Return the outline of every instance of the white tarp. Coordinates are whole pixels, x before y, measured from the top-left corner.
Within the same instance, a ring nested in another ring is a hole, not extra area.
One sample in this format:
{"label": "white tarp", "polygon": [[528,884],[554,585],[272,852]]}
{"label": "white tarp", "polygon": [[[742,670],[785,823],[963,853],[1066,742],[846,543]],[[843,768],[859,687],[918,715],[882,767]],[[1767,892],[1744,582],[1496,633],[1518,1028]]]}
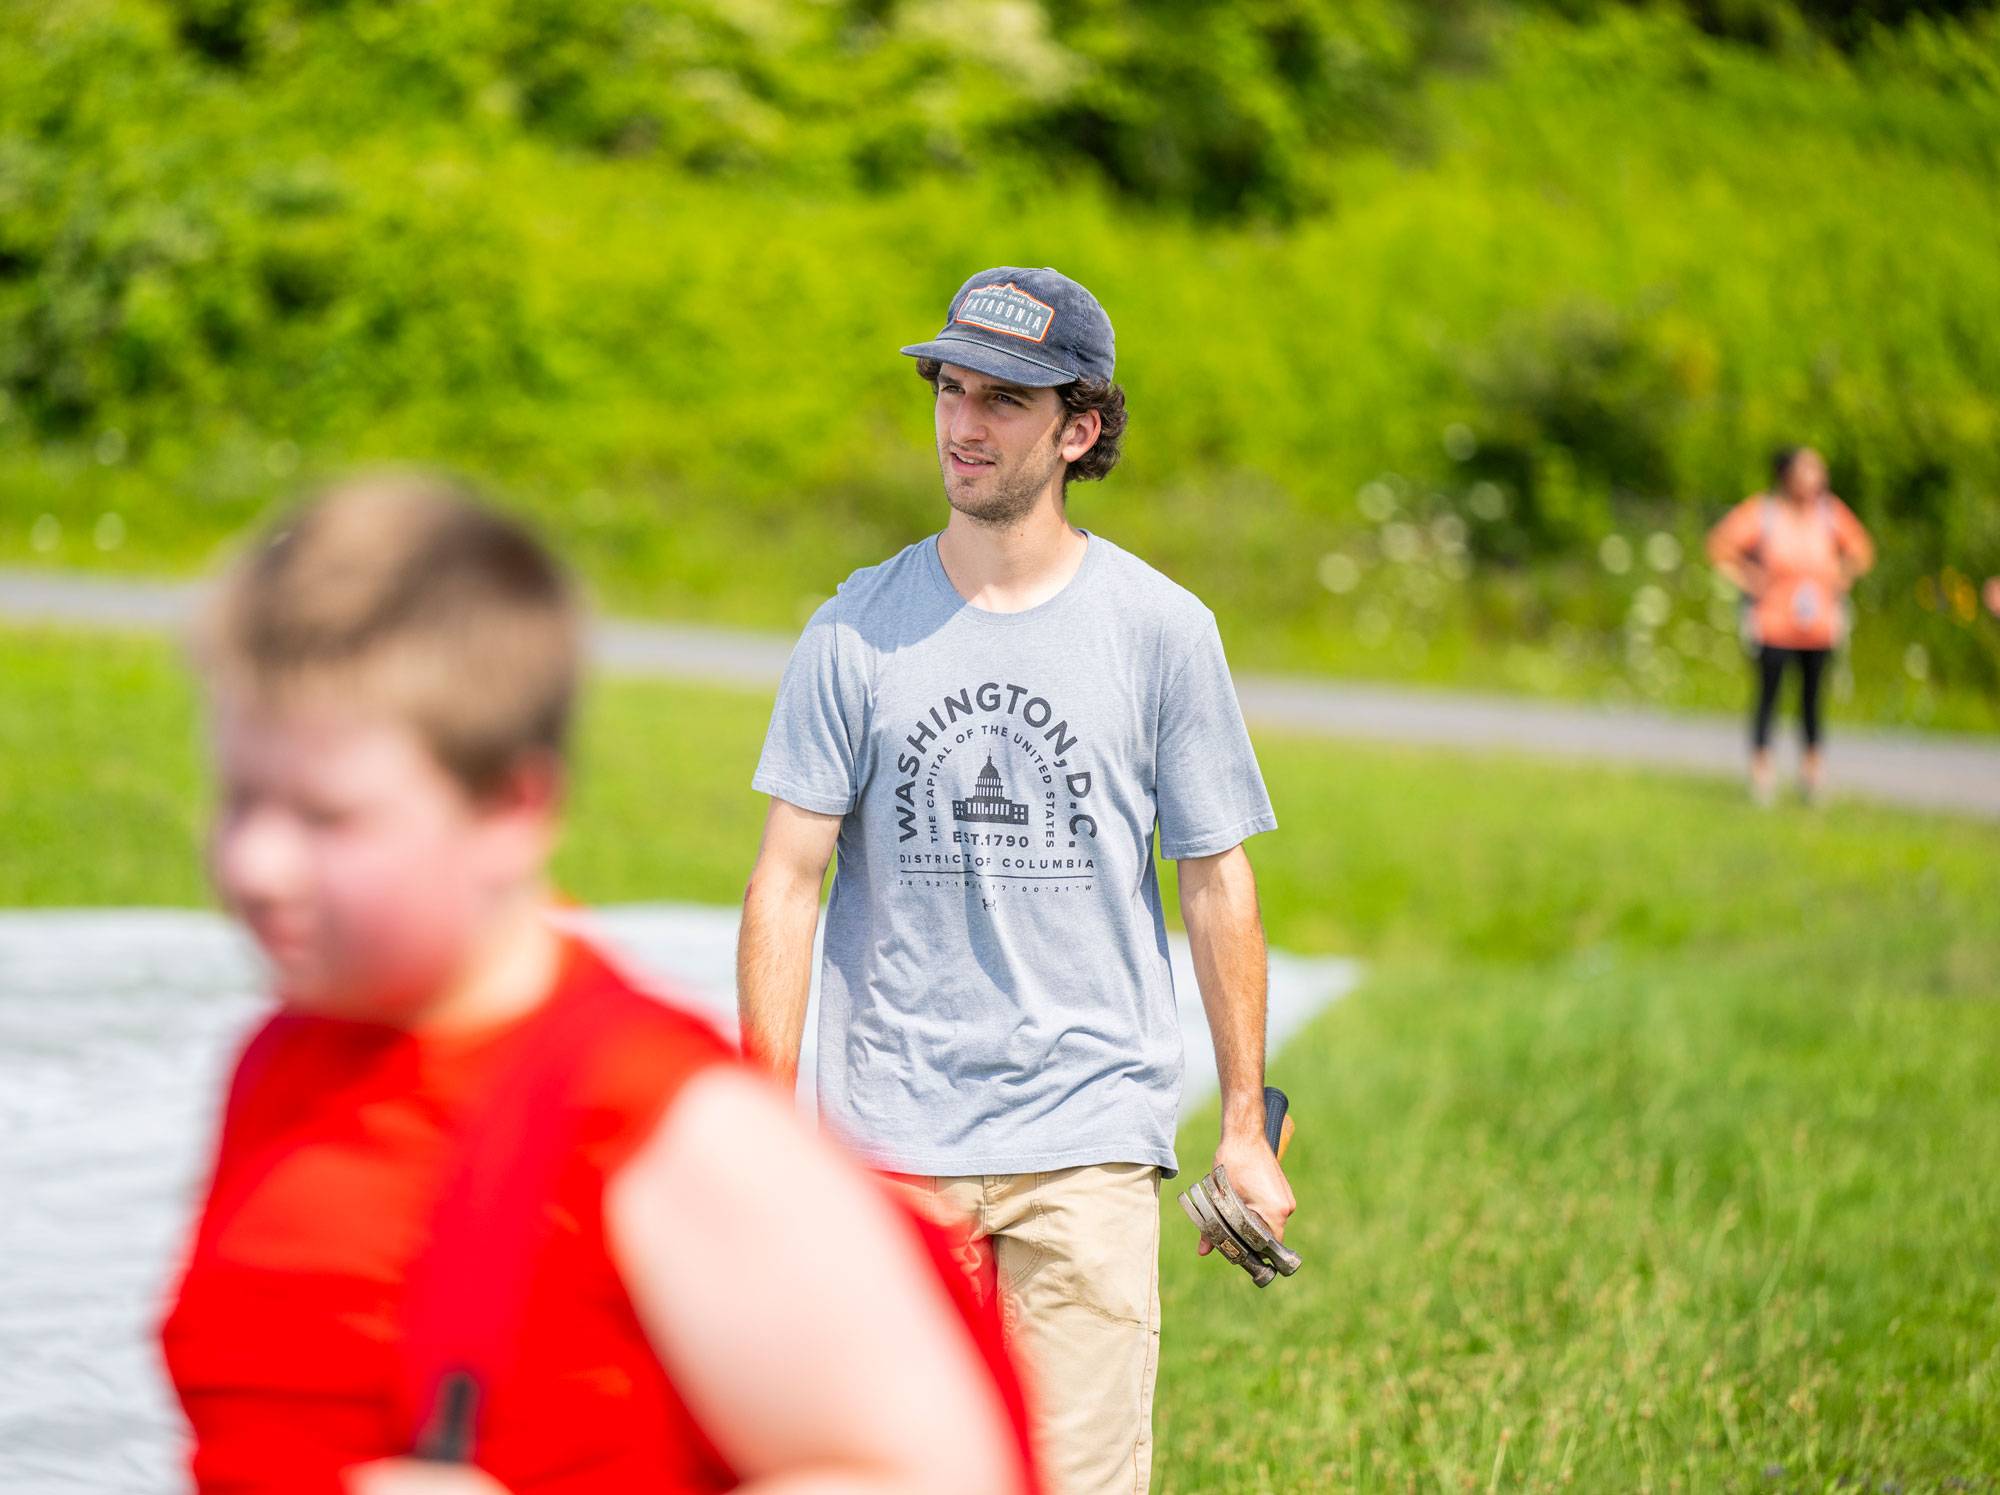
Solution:
{"label": "white tarp", "polygon": [[[255,960],[241,935],[213,913],[105,909],[73,912],[0,912],[0,1488],[16,1495],[158,1491],[179,1486],[181,1426],[153,1347],[153,1330],[200,1187],[221,1086],[239,1041],[262,1011]],[[634,970],[660,977],[733,1027],[734,908],[646,904],[601,910],[589,917]],[[1272,953],[1270,1031],[1273,1050],[1357,978],[1355,963]],[[1185,1110],[1213,1094],[1214,1068],[1184,939],[1172,951],[1188,1053]]]}

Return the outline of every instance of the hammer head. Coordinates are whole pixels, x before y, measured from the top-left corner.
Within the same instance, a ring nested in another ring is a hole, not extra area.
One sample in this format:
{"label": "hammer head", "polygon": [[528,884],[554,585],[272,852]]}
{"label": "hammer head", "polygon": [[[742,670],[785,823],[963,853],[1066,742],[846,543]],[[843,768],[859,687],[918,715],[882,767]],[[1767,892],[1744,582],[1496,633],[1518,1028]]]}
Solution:
{"label": "hammer head", "polygon": [[[1226,1167],[1219,1165],[1179,1198],[1183,1209],[1209,1244],[1227,1259],[1245,1270],[1261,1289],[1280,1275],[1291,1276],[1303,1264],[1298,1254],[1285,1246],[1270,1230],[1266,1222],[1240,1198],[1227,1176]],[[1282,1091],[1266,1087],[1266,1136],[1274,1152],[1281,1157],[1292,1132],[1287,1099]]]}
{"label": "hammer head", "polygon": [[1260,1216],[1240,1199],[1227,1177],[1226,1167],[1220,1165],[1181,1196],[1180,1204],[1206,1240],[1227,1259],[1245,1270],[1259,1287],[1265,1287],[1279,1275],[1293,1275],[1302,1264],[1302,1258],[1274,1236]]}

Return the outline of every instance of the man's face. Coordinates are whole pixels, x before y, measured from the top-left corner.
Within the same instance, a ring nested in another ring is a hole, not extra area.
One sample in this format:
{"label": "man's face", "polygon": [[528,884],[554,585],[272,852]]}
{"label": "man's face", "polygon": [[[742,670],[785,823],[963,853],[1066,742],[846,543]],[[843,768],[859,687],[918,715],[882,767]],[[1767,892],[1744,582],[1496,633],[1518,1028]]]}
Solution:
{"label": "man's face", "polygon": [[1024,517],[1053,485],[1059,487],[1065,465],[1066,412],[1054,390],[1015,385],[948,363],[938,375],[935,411],[937,449],[947,498],[953,508],[983,522],[1005,524]]}
{"label": "man's face", "polygon": [[391,1023],[411,1021],[466,965],[497,902],[537,873],[550,828],[547,806],[477,802],[447,773],[410,725],[326,703],[284,708],[218,701],[213,717],[218,799],[209,844],[211,876],[225,904],[244,922],[268,958],[280,1000],[301,1011]]}

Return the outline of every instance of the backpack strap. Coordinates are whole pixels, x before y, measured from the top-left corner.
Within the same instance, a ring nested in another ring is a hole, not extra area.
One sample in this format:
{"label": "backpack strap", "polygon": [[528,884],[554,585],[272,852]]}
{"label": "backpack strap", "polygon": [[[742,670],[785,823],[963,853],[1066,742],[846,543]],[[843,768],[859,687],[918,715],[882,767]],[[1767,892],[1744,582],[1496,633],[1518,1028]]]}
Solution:
{"label": "backpack strap", "polygon": [[412,1448],[418,1457],[467,1464],[476,1458],[481,1424],[493,1387],[510,1371],[536,1266],[549,1233],[546,1205],[573,1150],[584,1109],[577,1088],[595,1058],[625,1025],[633,998],[597,982],[559,992],[507,1040],[514,1050],[493,1083],[490,1097],[472,1120],[431,1219],[431,1244],[412,1269],[404,1309],[406,1396],[412,1409]]}

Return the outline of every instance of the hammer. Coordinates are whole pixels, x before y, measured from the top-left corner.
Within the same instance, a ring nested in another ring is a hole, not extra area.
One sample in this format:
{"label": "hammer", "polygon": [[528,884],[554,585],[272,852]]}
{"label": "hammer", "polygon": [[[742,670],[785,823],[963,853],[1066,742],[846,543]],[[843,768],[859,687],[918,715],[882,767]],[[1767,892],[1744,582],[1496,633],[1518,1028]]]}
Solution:
{"label": "hammer", "polygon": [[[1284,1245],[1270,1230],[1265,1221],[1241,1199],[1227,1177],[1225,1165],[1218,1165],[1179,1198],[1182,1208],[1213,1248],[1245,1270],[1260,1289],[1280,1275],[1291,1276],[1301,1267],[1302,1257]],[[1282,1089],[1265,1087],[1265,1138],[1280,1161],[1293,1134],[1288,1099]]]}

